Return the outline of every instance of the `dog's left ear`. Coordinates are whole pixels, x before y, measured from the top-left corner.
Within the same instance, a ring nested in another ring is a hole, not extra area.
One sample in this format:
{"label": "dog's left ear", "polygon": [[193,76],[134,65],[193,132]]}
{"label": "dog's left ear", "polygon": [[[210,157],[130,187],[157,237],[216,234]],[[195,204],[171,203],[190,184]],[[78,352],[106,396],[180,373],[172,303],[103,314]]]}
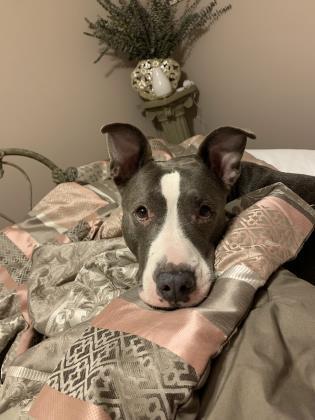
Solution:
{"label": "dog's left ear", "polygon": [[201,144],[198,151],[198,154],[204,162],[223,182],[226,187],[230,189],[240,175],[240,162],[246,146],[247,137],[254,139],[257,137],[253,133],[236,127],[222,127],[215,130],[208,135]]}
{"label": "dog's left ear", "polygon": [[111,163],[110,164],[111,176],[118,187],[122,186],[147,162],[152,159],[152,154],[150,146],[144,134],[137,128],[130,124],[116,123],[106,125],[101,128],[101,133],[106,134],[108,150]]}

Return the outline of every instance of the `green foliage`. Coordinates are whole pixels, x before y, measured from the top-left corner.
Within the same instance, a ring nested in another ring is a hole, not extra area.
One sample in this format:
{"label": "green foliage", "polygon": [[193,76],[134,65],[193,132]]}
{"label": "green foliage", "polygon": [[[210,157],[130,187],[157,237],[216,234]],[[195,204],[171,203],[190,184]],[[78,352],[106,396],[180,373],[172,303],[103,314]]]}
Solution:
{"label": "green foliage", "polygon": [[100,45],[100,54],[95,62],[99,61],[105,54],[112,54],[132,60],[137,60],[151,58],[166,58],[172,56],[176,50],[195,39],[201,31],[205,30],[225,13],[231,9],[231,4],[219,8],[216,0],[211,1],[207,6],[199,9],[200,0],[187,0],[182,12],[178,17],[178,10],[179,0],[119,0],[115,2],[111,0],[96,0],[106,10],[106,18],[98,17],[94,23],[86,19],[90,31],[84,34],[97,38]]}

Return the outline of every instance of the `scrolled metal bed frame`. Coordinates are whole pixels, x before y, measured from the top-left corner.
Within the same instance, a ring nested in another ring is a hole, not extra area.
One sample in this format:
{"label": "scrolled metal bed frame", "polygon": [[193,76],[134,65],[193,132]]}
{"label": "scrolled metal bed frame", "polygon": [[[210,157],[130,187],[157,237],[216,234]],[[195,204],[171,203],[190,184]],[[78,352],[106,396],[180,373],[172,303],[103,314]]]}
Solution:
{"label": "scrolled metal bed frame", "polygon": [[[15,169],[21,173],[27,181],[29,190],[29,211],[33,206],[33,189],[32,182],[29,176],[25,170],[15,163],[10,162],[4,159],[9,156],[20,156],[28,158],[35,160],[39,162],[45,166],[51,171],[52,179],[55,184],[59,184],[65,182],[72,182],[76,180],[78,175],[78,170],[74,167],[70,167],[64,170],[59,167],[53,162],[49,159],[42,155],[36,152],[30,150],[18,148],[7,148],[3,149],[0,149],[0,181],[3,177],[5,172],[4,169],[5,166],[9,166]],[[10,223],[15,223],[15,221],[13,220],[4,213],[0,212],[0,218],[4,219]]]}

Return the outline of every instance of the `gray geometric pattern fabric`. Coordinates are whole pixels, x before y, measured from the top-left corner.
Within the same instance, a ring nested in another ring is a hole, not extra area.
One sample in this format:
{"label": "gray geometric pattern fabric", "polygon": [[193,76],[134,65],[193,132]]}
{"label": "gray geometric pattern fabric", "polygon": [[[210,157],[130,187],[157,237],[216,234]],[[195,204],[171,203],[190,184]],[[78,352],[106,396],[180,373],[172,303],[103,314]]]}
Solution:
{"label": "gray geometric pattern fabric", "polygon": [[169,419],[173,418],[179,406],[185,403],[198,382],[198,378],[194,369],[170,351],[140,337],[122,332],[90,327],[84,333],[81,338],[73,344],[48,381],[49,386],[67,395],[103,406],[106,412],[114,419]]}
{"label": "gray geometric pattern fabric", "polygon": [[30,272],[31,266],[31,262],[9,238],[2,232],[0,232],[0,266],[3,265],[17,283],[21,283],[27,279]]}

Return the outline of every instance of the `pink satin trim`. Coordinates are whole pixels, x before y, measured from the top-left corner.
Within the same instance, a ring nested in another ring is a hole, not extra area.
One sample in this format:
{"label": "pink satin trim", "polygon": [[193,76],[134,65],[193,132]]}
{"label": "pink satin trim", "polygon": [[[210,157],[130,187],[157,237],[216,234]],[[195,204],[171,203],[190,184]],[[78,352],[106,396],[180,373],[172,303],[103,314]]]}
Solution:
{"label": "pink satin trim", "polygon": [[62,393],[46,385],[44,386],[33,403],[29,412],[32,418],[39,420],[76,420],[80,419],[89,420],[110,420],[111,418],[104,410],[101,406],[97,406],[90,402],[77,399]]}
{"label": "pink satin trim", "polygon": [[21,250],[27,258],[31,258],[32,255],[34,250],[38,245],[38,243],[29,233],[25,231],[20,229],[17,225],[13,225],[4,229],[3,232],[16,246],[17,248]]}
{"label": "pink satin trim", "polygon": [[[292,224],[302,237],[303,238],[298,237],[297,239],[301,242],[305,239],[306,236],[310,233],[313,228],[313,224],[308,218],[304,216],[302,212],[298,210],[293,206],[284,200],[278,197],[271,196],[267,196],[262,200],[260,205],[266,205],[264,204],[270,205],[270,208],[276,208],[281,211]],[[260,203],[256,203],[259,205]]]}
{"label": "pink satin trim", "polygon": [[71,243],[71,241],[69,237],[63,234],[56,236],[55,241],[59,244],[64,244]]}
{"label": "pink satin trim", "polygon": [[11,276],[9,272],[7,271],[5,267],[1,266],[0,267],[0,282],[2,282],[6,288],[10,290],[12,289],[16,289],[17,285],[17,284]]}
{"label": "pink satin trim", "polygon": [[193,367],[198,375],[201,375],[207,365],[209,358],[217,352],[222,344],[226,339],[226,335],[207,319],[201,315],[198,311],[192,308],[179,309],[175,311],[164,311],[166,312],[147,310],[143,309],[134,304],[120,298],[112,301],[110,305],[101,312],[92,322],[92,326],[138,335],[163,347],[166,348],[180,357]]}
{"label": "pink satin trim", "polygon": [[32,326],[28,325],[27,325],[24,330],[22,330],[20,338],[15,351],[16,356],[23,354],[26,351],[31,347],[31,345],[35,332],[34,328]]}
{"label": "pink satin trim", "polygon": [[28,310],[28,290],[26,284],[21,284],[16,287],[17,293],[16,293],[19,300],[20,306],[21,311],[26,322],[30,323],[31,321]]}
{"label": "pink satin trim", "polygon": [[67,229],[72,228],[78,221],[86,218],[99,209],[106,206],[108,202],[102,199],[94,192],[76,183],[64,183],[58,185],[37,204],[32,210],[32,214],[43,223],[51,226],[56,229],[60,227]]}
{"label": "pink satin trim", "polygon": [[17,296],[19,300],[21,312],[27,324],[24,330],[22,331],[20,339],[16,348],[16,355],[20,355],[30,348],[33,337],[35,332],[32,325],[32,321],[28,309],[28,290],[25,284],[17,285]]}

